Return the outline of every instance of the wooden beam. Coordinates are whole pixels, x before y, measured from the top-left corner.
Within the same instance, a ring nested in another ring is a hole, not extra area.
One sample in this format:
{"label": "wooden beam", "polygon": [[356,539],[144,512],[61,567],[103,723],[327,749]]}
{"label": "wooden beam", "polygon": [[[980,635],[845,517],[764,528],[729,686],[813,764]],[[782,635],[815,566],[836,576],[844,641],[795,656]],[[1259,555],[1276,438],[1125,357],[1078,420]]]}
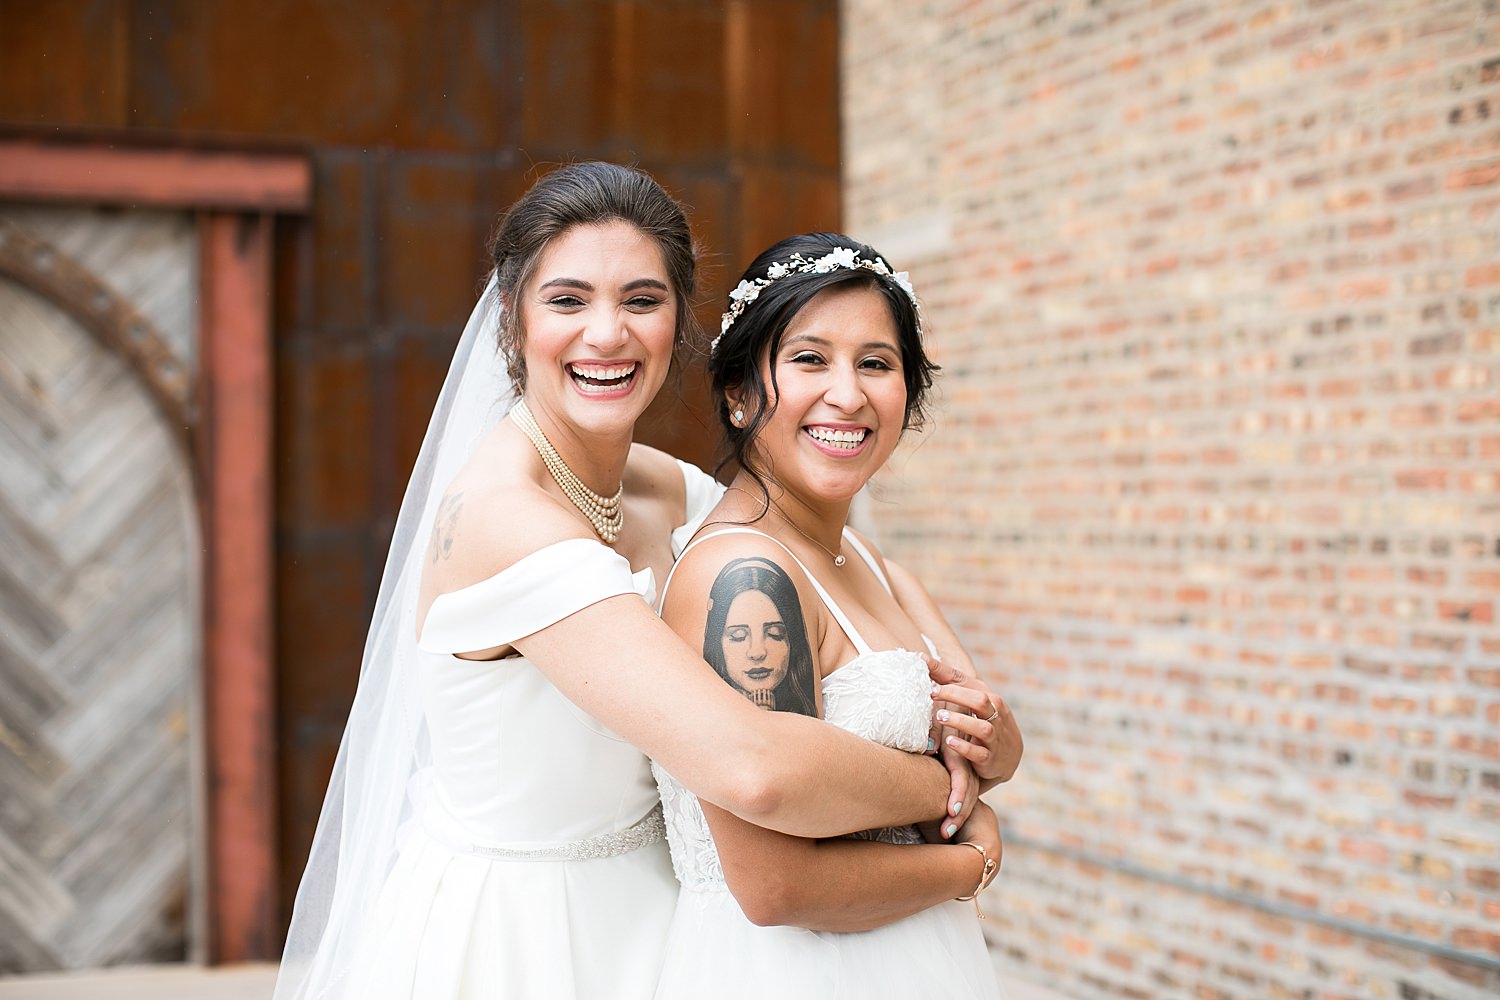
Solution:
{"label": "wooden beam", "polygon": [[272,222],[270,216],[209,212],[200,221],[202,398],[204,402],[200,433],[205,558],[204,694],[207,816],[208,952],[211,963],[272,959],[279,953],[275,900],[276,850],[272,566],[272,528],[270,283]]}
{"label": "wooden beam", "polygon": [[47,143],[27,138],[0,138],[0,192],[11,198],[157,206],[162,207],[228,209],[297,213],[307,210],[310,198],[311,176],[309,160],[296,154],[124,147],[112,145]]}

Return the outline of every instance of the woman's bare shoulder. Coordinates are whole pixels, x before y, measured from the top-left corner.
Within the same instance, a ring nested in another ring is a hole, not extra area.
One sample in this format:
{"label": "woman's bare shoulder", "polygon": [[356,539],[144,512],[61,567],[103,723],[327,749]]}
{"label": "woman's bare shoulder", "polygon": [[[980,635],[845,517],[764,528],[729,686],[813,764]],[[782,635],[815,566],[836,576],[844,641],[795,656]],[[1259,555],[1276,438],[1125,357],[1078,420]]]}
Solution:
{"label": "woman's bare shoulder", "polygon": [[458,590],[494,576],[539,549],[568,539],[593,537],[559,500],[543,488],[529,459],[532,453],[491,435],[454,479],[439,503],[427,544],[423,592],[434,595]]}
{"label": "woman's bare shoulder", "polygon": [[663,617],[670,622],[680,615],[693,615],[700,619],[705,614],[708,595],[715,582],[723,573],[747,562],[756,562],[778,568],[790,578],[798,591],[805,594],[808,588],[806,575],[787,550],[772,538],[757,531],[725,531],[737,526],[711,522],[702,529],[699,540],[689,548],[677,562],[663,608]]}

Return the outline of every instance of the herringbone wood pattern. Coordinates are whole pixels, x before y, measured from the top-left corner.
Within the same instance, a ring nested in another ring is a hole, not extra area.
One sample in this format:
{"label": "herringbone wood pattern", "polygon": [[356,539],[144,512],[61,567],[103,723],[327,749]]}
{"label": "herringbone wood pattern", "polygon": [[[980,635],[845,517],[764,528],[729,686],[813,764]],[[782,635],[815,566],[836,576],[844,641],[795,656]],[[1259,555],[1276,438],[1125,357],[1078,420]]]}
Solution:
{"label": "herringbone wood pattern", "polygon": [[0,276],[0,973],[183,957],[192,836],[189,716],[197,658],[197,525],[186,461],[142,389],[121,363],[55,305]]}

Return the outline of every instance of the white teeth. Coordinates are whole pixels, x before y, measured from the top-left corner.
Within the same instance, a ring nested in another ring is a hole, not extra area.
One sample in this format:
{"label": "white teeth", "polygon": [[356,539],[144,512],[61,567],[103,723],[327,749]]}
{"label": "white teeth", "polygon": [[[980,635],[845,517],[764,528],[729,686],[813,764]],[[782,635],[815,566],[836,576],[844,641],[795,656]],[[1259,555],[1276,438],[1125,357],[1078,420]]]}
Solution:
{"label": "white teeth", "polygon": [[609,381],[623,378],[633,373],[636,368],[635,364],[602,368],[587,368],[574,364],[569,364],[569,370],[576,376],[590,379],[596,381]]}
{"label": "white teeth", "polygon": [[848,450],[852,450],[862,443],[868,432],[863,430],[835,430],[819,427],[809,427],[806,432],[813,438],[823,444]]}

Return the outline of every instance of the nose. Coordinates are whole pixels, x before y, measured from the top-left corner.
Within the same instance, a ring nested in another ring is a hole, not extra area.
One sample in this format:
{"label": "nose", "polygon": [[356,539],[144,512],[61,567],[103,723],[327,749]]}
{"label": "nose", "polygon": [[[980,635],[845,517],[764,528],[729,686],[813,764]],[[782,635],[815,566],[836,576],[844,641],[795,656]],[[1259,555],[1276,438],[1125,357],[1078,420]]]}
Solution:
{"label": "nose", "polygon": [[748,659],[757,663],[765,660],[768,650],[763,637],[760,635],[752,632],[748,654]]}
{"label": "nose", "polygon": [[625,315],[613,309],[600,309],[591,311],[587,319],[582,339],[585,344],[602,353],[607,353],[624,345],[628,337]]}
{"label": "nose", "polygon": [[858,374],[852,366],[836,365],[829,369],[829,382],[824,394],[825,401],[834,407],[844,412],[851,413],[858,411],[865,403],[866,397],[859,380]]}

